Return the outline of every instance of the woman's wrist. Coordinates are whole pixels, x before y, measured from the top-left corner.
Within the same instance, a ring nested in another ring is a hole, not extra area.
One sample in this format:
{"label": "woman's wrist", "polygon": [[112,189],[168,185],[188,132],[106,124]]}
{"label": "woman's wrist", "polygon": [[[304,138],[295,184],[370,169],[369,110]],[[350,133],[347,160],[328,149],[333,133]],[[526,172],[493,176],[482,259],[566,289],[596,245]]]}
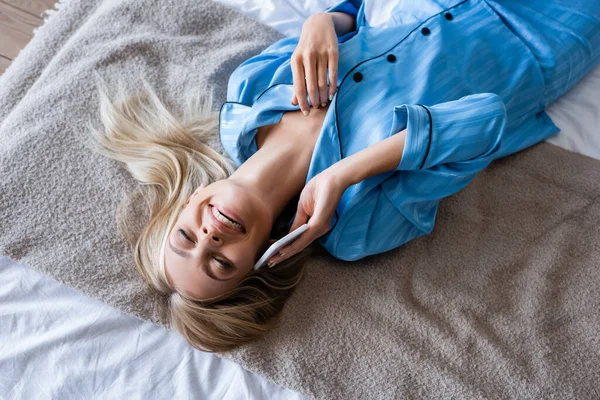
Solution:
{"label": "woman's wrist", "polygon": [[372,176],[397,169],[403,153],[406,134],[406,129],[405,129],[350,156],[342,159],[330,167],[331,171],[343,185],[350,186],[360,182]]}
{"label": "woman's wrist", "polygon": [[350,156],[339,161],[328,168],[329,172],[337,178],[341,185],[347,188],[352,185],[361,181],[362,174],[360,172],[360,167]]}
{"label": "woman's wrist", "polygon": [[337,35],[337,36],[341,36],[355,29],[355,18],[348,14],[341,12],[321,12],[312,15],[308,18],[329,18],[332,22]]}

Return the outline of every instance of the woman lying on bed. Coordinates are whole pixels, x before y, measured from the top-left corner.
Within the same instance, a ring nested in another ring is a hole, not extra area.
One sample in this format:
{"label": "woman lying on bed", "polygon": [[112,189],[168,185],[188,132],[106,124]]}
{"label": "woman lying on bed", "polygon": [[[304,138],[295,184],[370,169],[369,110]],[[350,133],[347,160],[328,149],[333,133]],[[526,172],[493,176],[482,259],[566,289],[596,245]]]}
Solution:
{"label": "woman lying on bed", "polygon": [[[274,327],[278,313],[302,275],[302,261],[313,243],[318,243],[337,259],[354,260],[393,249],[432,230],[439,201],[463,188],[492,161],[531,146],[559,131],[543,110],[590,71],[600,58],[600,7],[596,0],[581,1],[575,6],[562,6],[559,1],[529,1],[527,6],[511,0],[436,0],[397,3],[386,20],[366,21],[365,7],[382,7],[391,2],[347,0],[305,20],[300,37],[284,38],[238,66],[229,79],[227,99],[218,116],[211,112],[210,98],[199,112],[178,122],[151,91],[145,96],[130,97],[114,103],[102,92],[102,118],[106,131],[96,135],[101,152],[123,163],[147,191],[151,219],[141,234],[134,239],[136,265],[146,282],[167,299],[172,322],[191,344],[206,351],[223,351],[257,338]],[[260,269],[252,267],[273,241],[307,223],[308,229]],[[234,164],[206,144],[217,134]]]}

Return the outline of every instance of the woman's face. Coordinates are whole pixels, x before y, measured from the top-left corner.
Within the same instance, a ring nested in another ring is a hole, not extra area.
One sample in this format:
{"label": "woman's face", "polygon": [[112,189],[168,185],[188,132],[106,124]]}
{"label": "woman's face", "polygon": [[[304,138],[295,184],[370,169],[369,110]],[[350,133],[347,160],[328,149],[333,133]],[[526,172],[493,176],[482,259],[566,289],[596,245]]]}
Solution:
{"label": "woman's face", "polygon": [[[270,235],[273,224],[273,217],[264,203],[254,195],[234,181],[224,178],[207,186],[201,185],[189,199],[168,236],[165,248],[165,270],[170,285],[196,298],[205,299],[220,295],[234,288],[247,275],[252,271],[255,262],[268,245]],[[228,222],[227,217],[232,219],[238,223]]]}

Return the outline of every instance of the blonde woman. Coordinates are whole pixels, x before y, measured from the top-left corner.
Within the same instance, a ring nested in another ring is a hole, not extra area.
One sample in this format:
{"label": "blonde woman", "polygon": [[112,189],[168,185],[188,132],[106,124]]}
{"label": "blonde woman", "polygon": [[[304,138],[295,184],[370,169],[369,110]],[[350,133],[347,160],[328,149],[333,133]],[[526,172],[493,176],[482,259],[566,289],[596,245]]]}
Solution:
{"label": "blonde woman", "polygon": [[[465,187],[490,162],[538,143],[559,131],[543,109],[578,82],[600,59],[600,4],[594,0],[566,6],[559,1],[459,0],[385,2],[386,13],[366,12],[385,8],[381,0],[346,0],[305,20],[300,37],[283,38],[236,68],[229,81],[227,98],[218,115],[212,114],[210,98],[201,108],[176,119],[152,92],[111,101],[105,89],[100,93],[104,132],[95,132],[99,150],[124,164],[146,190],[151,218],[141,234],[132,236],[137,267],[149,286],[166,297],[173,325],[195,346],[206,351],[224,351],[257,338],[273,328],[286,298],[301,279],[303,260],[314,242],[337,258],[351,261],[393,249],[432,231],[439,201]],[[258,259],[274,240],[306,223],[309,228],[271,260],[266,268],[253,269]],[[217,132],[229,159],[206,145]]]}

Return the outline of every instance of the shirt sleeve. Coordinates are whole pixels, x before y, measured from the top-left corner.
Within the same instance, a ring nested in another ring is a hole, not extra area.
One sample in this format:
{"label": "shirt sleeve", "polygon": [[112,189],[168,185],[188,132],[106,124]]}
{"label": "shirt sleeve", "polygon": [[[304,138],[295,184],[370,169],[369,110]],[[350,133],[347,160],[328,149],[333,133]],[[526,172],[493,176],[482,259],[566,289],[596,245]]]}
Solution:
{"label": "shirt sleeve", "polygon": [[426,169],[442,165],[455,164],[454,167],[465,169],[468,173],[472,169],[481,169],[491,161],[494,154],[499,148],[506,121],[506,109],[500,97],[493,93],[481,93],[463,97],[457,100],[438,104],[433,106],[406,104],[394,108],[392,127],[392,134],[407,129],[404,150],[399,164],[396,169],[408,171]]}
{"label": "shirt sleeve", "polygon": [[344,0],[326,9],[324,12],[343,12],[352,15],[355,19],[363,2],[363,0]]}
{"label": "shirt sleeve", "polygon": [[289,37],[281,40],[273,44],[261,52],[243,61],[231,74],[228,81],[227,92],[227,101],[241,103],[249,106],[253,105],[263,92],[273,86],[281,84],[293,84],[293,79],[291,69],[289,65],[291,55],[296,47],[298,42],[298,37]]}
{"label": "shirt sleeve", "polygon": [[[506,122],[506,109],[500,97],[492,92],[466,96],[456,100],[429,107],[422,105],[404,105],[394,108],[393,133],[407,129],[407,134],[402,158],[396,170],[380,186],[391,203],[417,229],[416,236],[432,231],[438,206],[440,200],[457,192],[469,184],[477,174],[491,163],[499,149]],[[411,240],[408,236],[402,240]]]}

